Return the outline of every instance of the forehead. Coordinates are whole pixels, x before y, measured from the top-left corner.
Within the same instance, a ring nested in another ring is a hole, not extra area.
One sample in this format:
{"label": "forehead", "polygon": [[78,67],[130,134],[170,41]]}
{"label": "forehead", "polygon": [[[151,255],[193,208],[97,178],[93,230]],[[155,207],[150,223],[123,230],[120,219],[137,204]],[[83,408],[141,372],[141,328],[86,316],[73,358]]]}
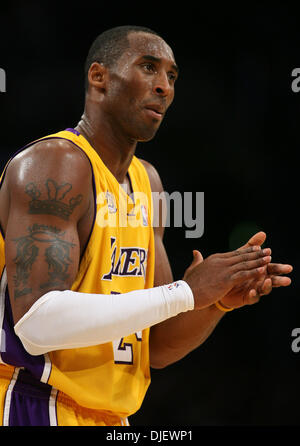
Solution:
{"label": "forehead", "polygon": [[128,36],[130,47],[126,50],[124,55],[128,58],[134,59],[146,55],[150,55],[170,62],[175,64],[175,60],[173,52],[169,45],[161,38],[156,35],[144,32],[131,32]]}

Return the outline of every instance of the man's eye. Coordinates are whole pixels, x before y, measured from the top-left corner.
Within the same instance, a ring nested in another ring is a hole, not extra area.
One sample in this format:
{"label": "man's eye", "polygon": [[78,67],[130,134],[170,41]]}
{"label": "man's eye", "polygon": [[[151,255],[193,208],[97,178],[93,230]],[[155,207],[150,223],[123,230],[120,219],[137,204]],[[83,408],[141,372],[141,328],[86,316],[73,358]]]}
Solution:
{"label": "man's eye", "polygon": [[155,68],[153,64],[149,63],[145,63],[147,64],[143,64],[144,69],[147,71],[154,72]]}
{"label": "man's eye", "polygon": [[174,73],[170,72],[172,73],[168,73],[168,76],[170,80],[175,82],[177,78],[177,77]]}

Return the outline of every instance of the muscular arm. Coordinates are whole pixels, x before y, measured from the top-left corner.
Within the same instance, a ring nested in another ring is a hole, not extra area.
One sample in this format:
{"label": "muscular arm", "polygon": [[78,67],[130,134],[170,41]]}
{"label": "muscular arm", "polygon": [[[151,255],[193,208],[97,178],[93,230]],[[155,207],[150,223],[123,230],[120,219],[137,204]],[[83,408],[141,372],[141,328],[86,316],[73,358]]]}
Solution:
{"label": "muscular arm", "polygon": [[[95,345],[107,342],[154,325],[186,311],[206,308],[226,295],[232,288],[248,279],[260,278],[269,260],[270,249],[258,251],[252,247],[242,251],[214,255],[186,269],[185,281],[179,282],[177,287],[162,286],[146,290],[140,290],[118,295],[103,295],[75,292],[69,290],[76,276],[84,240],[82,233],[86,216],[91,208],[91,171],[85,155],[76,151],[65,142],[41,142],[17,156],[10,164],[5,179],[9,193],[8,215],[1,221],[8,222],[4,227],[8,284],[16,333],[29,353],[35,355],[55,350]],[[160,258],[165,267],[163,280],[167,280],[170,270],[162,254]],[[53,331],[53,324],[63,315],[63,322]],[[193,337],[186,337],[187,343]]]}
{"label": "muscular arm", "polygon": [[10,164],[7,170],[6,178],[9,194],[9,206],[5,237],[5,250],[8,284],[14,321],[16,323],[29,309],[39,297],[51,290],[61,290],[70,289],[78,270],[81,246],[78,231],[78,225],[82,216],[86,214],[90,205],[91,170],[88,161],[82,153],[70,147],[70,143],[53,141],[41,141],[18,155]]}
{"label": "muscular arm", "polygon": [[[201,310],[196,310],[180,314],[152,327],[150,331],[150,363],[152,368],[162,368],[180,359],[199,346],[206,340],[225,313],[221,312],[214,304]],[[154,228],[155,242],[155,286],[166,284],[173,281],[173,277],[170,265],[163,241],[164,231],[164,226],[161,220],[160,225]],[[154,167],[145,161],[142,161],[147,170],[153,192],[157,192],[163,197],[163,187],[159,176]],[[160,203],[160,211],[162,215],[165,215],[163,208],[165,204],[162,200]]]}

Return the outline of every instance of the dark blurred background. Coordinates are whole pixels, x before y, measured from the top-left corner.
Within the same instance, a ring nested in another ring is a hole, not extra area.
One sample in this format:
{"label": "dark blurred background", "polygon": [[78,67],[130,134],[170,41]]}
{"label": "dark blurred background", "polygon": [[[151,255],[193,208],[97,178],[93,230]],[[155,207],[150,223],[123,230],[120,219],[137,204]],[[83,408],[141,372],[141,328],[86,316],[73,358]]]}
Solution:
{"label": "dark blurred background", "polygon": [[130,419],[131,425],[298,425],[300,353],[292,352],[292,330],[300,325],[299,281],[297,277],[299,264],[298,209],[298,144],[300,132],[300,94],[292,91],[292,70],[300,66],[300,14],[293,3],[280,2],[218,6],[214,4],[210,7],[187,2],[159,3],[126,2],[105,4],[101,2],[2,2],[0,13],[0,67],[6,71],[7,80],[6,93],[0,93],[0,129],[1,169],[11,154],[33,139],[76,125],[83,111],[83,66],[87,52],[94,38],[104,30],[114,26],[132,24],[150,27],[162,35],[173,49],[180,71],[175,100],[155,139],[139,146],[137,155],[156,165],[168,193],[205,191],[205,227],[203,236],[197,239],[185,238],[186,228],[168,228],[165,240],[175,278],[181,278],[192,259],[192,249],[199,249],[204,256],[237,248],[259,229],[267,233],[267,245],[273,249],[273,261],[293,264],[292,284],[289,288],[276,289],[258,304],[230,313],[223,318],[210,338],[198,349],[179,362],[162,370],[152,370],[152,383],[141,410]]}

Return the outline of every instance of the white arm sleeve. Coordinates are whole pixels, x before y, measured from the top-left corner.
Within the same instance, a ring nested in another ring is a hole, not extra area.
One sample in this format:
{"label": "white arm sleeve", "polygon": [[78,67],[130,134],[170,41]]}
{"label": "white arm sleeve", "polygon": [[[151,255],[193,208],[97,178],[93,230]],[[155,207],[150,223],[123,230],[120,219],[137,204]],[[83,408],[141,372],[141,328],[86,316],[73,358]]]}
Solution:
{"label": "white arm sleeve", "polygon": [[122,294],[101,295],[76,292],[68,290],[62,291],[51,291],[40,297],[29,310],[16,324],[14,328],[24,347],[32,355],[39,355],[50,351],[91,346],[112,341],[139,331],[163,321],[180,313],[194,309],[194,300],[192,292],[188,284],[181,280],[171,284],[148,289],[134,291]]}

